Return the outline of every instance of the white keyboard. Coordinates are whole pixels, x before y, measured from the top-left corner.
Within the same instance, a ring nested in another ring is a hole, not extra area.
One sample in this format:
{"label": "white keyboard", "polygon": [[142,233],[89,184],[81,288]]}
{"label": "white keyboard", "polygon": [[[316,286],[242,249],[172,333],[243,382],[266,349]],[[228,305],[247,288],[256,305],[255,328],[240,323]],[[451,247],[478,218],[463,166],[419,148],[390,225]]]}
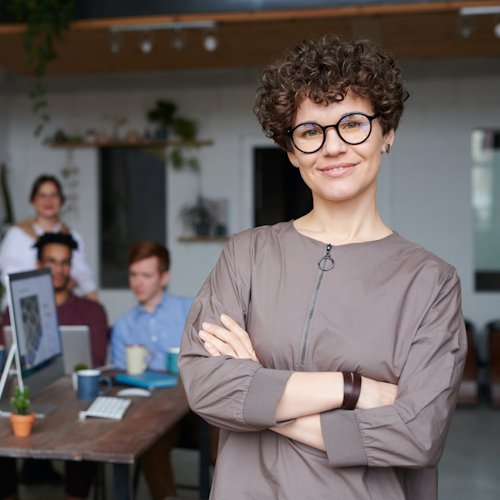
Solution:
{"label": "white keyboard", "polygon": [[120,420],[131,403],[131,399],[126,399],[114,397],[97,397],[87,410],[79,412],[78,418],[83,421],[87,416],[114,419]]}

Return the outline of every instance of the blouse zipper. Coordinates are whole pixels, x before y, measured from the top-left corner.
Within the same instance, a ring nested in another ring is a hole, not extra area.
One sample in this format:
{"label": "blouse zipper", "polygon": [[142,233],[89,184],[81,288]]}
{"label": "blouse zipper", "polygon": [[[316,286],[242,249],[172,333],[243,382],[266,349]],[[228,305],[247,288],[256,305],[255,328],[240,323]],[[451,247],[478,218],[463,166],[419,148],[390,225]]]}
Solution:
{"label": "blouse zipper", "polygon": [[331,270],[334,266],[334,261],[330,254],[333,247],[331,244],[326,244],[326,253],[318,262],[318,267],[319,269],[313,294],[313,297],[307,317],[305,331],[303,337],[303,341],[301,353],[300,364],[304,364],[307,349],[307,345],[315,309],[324,275],[324,272]]}

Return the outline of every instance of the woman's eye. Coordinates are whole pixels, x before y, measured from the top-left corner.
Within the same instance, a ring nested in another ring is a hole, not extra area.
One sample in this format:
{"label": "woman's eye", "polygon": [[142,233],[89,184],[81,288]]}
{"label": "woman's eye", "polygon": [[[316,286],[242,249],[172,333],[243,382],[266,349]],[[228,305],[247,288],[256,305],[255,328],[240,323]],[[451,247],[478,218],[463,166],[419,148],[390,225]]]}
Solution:
{"label": "woman's eye", "polygon": [[314,128],[304,128],[304,129],[300,131],[300,137],[306,139],[310,138],[314,138],[321,134],[322,133],[321,131]]}
{"label": "woman's eye", "polygon": [[342,128],[346,130],[353,130],[357,129],[360,125],[360,123],[358,122],[351,121],[343,124],[342,123]]}
{"label": "woman's eye", "polygon": [[304,135],[310,137],[314,136],[318,134],[318,131],[316,130],[310,130],[306,131]]}

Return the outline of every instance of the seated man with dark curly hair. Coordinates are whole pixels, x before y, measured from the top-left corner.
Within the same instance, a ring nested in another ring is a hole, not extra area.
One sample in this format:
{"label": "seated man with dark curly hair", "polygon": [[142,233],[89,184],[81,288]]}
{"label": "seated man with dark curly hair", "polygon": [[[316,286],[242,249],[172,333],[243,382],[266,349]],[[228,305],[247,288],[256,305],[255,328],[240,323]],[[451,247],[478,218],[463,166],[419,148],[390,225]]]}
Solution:
{"label": "seated man with dark curly hair", "polygon": [[373,42],[328,36],[304,42],[264,69],[255,109],[264,131],[280,145],[313,193],[313,210],[300,219],[251,229],[233,236],[195,300],[186,323],[179,360],[182,379],[192,409],[221,430],[212,497],[218,500],[299,500],[312,499],[361,500],[435,500],[437,496],[437,469],[455,406],[467,349],[465,328],[461,310],[460,282],[454,268],[427,250],[392,231],[383,222],[376,205],[377,181],[382,155],[390,152],[408,93],[402,75],[391,55]]}
{"label": "seated man with dark curly hair", "polygon": [[[51,268],[59,325],[85,325],[89,327],[91,339],[92,362],[95,368],[104,365],[108,341],[108,329],[106,313],[102,305],[93,300],[76,296],[70,291],[68,286],[70,279],[73,252],[77,249],[78,245],[71,234],[59,233],[44,233],[34,245],[37,250],[37,268]],[[97,463],[85,461],[66,461],[65,466],[65,482],[66,500],[82,500],[88,496],[92,477],[95,473]],[[17,488],[15,465],[15,460],[8,458],[0,458],[0,469],[2,473],[0,484],[0,500],[15,499],[15,492]],[[38,482],[55,475],[49,461],[28,459],[23,464],[23,476],[29,476],[31,482]],[[2,321],[2,327],[10,324],[9,310],[5,309]],[[0,345],[3,338],[0,330]]]}

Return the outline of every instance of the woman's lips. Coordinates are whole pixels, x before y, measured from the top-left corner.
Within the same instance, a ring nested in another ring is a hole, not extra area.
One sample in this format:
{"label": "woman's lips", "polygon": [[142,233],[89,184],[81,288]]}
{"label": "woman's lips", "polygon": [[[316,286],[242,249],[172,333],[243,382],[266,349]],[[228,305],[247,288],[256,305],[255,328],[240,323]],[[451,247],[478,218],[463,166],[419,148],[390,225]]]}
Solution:
{"label": "woman's lips", "polygon": [[357,165],[353,163],[343,163],[341,164],[336,164],[323,167],[319,169],[324,175],[334,178],[344,175],[351,170]]}

